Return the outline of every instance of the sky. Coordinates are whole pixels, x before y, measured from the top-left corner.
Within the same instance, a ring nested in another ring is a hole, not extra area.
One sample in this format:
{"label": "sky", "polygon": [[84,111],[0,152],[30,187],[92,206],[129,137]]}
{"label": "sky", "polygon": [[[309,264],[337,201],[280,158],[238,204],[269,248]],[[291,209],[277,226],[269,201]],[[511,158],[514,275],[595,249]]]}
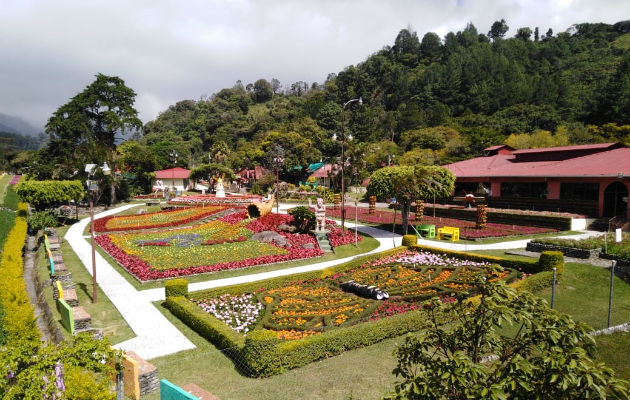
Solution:
{"label": "sky", "polygon": [[448,32],[462,30],[471,21],[481,33],[487,33],[494,21],[504,18],[510,28],[506,36],[513,36],[519,27],[539,27],[541,34],[551,28],[556,33],[564,31],[575,23],[590,22],[613,23],[630,18],[630,0],[278,0],[0,0],[0,113],[19,117],[41,130],[53,112],[92,82],[97,73],[118,76],[137,93],[135,106],[143,123],[150,121],[177,101],[211,95],[239,80],[245,85],[260,78],[277,79],[285,86],[297,81],[323,83],[328,74],[362,62],[371,54],[392,43],[399,31],[409,27],[418,33],[420,40],[426,32],[436,32],[441,38]]}

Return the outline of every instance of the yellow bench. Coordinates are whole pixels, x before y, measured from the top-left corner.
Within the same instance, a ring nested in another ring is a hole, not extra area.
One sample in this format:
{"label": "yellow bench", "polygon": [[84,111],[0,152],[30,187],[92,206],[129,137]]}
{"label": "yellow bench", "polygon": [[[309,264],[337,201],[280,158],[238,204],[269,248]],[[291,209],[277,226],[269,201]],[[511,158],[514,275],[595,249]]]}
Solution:
{"label": "yellow bench", "polygon": [[444,226],[444,227],[438,229],[437,237],[441,240],[445,237],[450,237],[451,242],[452,241],[458,241],[459,239],[459,228],[455,227]]}

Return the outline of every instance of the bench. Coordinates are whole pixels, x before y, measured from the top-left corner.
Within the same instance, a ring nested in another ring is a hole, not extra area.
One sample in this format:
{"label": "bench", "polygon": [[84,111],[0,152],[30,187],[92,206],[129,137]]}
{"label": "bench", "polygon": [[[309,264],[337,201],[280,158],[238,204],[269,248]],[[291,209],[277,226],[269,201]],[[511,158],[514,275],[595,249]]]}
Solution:
{"label": "bench", "polygon": [[435,225],[431,224],[422,224],[417,226],[417,230],[422,236],[426,237],[431,238],[435,237]]}
{"label": "bench", "polygon": [[444,227],[438,229],[437,237],[441,240],[445,238],[445,237],[449,237],[451,241],[458,241],[459,239],[459,228],[455,227],[444,226]]}

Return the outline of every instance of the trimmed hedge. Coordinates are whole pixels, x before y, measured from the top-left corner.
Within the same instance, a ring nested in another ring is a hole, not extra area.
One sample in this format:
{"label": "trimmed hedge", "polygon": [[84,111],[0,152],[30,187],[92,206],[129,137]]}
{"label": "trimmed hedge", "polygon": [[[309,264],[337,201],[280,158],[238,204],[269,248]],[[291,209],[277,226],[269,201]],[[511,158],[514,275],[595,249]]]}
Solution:
{"label": "trimmed hedge", "polygon": [[179,278],[170,280],[165,283],[165,295],[168,299],[168,297],[173,297],[177,296],[188,297],[188,283],[187,279]]}
{"label": "trimmed hedge", "polygon": [[502,267],[514,269],[529,273],[536,273],[540,271],[539,263],[538,260],[527,260],[519,261],[493,256],[470,253],[444,249],[421,245],[416,245],[411,248],[415,249],[427,251],[438,254],[442,254],[457,258],[480,262],[487,262],[501,265]]}
{"label": "trimmed hedge", "polygon": [[44,181],[28,181],[20,182],[16,187],[16,191],[21,200],[29,203],[38,210],[42,210],[52,206],[58,205],[71,200],[80,200],[86,195],[82,184],[80,180],[66,181],[61,181],[48,180]]}
{"label": "trimmed hedge", "polygon": [[255,377],[265,377],[281,373],[289,369],[296,368],[317,360],[337,355],[351,349],[369,346],[385,339],[420,330],[429,326],[428,320],[423,311],[411,311],[406,313],[393,316],[344,328],[340,328],[297,340],[285,341],[278,339],[272,331],[264,330],[255,330],[249,333],[245,340],[245,344],[240,353],[242,361],[249,367],[248,374]]}
{"label": "trimmed hedge", "polygon": [[23,277],[23,262],[22,251],[24,246],[27,230],[26,218],[21,215],[26,214],[27,206],[22,202],[18,206],[18,214],[14,225],[7,238],[0,262],[0,300],[6,316],[2,324],[6,332],[7,343],[17,339],[39,341],[40,336],[35,323],[35,315],[26,291],[26,287]]}
{"label": "trimmed hedge", "polygon": [[417,245],[417,236],[415,235],[404,235],[402,239],[402,246],[410,247],[413,246]]}
{"label": "trimmed hedge", "polygon": [[528,291],[533,293],[541,290],[552,285],[553,277],[553,271],[544,271],[528,277],[525,279],[514,282],[510,286],[516,289],[519,293],[524,291]]}
{"label": "trimmed hedge", "polygon": [[219,349],[225,349],[235,347],[242,347],[244,343],[244,336],[233,330],[229,326],[212,315],[205,312],[198,307],[195,303],[184,297],[167,297],[165,305],[172,313],[183,321],[188,326],[200,335],[211,342]]}
{"label": "trimmed hedge", "polygon": [[539,261],[539,267],[541,271],[552,271],[555,266],[557,275],[558,280],[563,274],[564,270],[564,256],[562,252],[558,251],[543,251],[540,256]]}

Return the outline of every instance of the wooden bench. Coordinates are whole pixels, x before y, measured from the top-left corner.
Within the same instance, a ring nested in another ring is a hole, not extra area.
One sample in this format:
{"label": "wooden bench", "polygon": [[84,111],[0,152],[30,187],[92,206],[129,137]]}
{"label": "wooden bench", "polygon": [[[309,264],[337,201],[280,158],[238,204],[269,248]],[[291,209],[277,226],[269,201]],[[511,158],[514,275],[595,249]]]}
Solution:
{"label": "wooden bench", "polygon": [[431,238],[435,237],[435,225],[431,224],[422,224],[417,226],[417,230],[422,236],[426,237]]}
{"label": "wooden bench", "polygon": [[438,229],[437,237],[441,240],[445,238],[445,237],[449,237],[451,241],[458,241],[459,239],[459,228],[455,227],[444,226],[444,227]]}

